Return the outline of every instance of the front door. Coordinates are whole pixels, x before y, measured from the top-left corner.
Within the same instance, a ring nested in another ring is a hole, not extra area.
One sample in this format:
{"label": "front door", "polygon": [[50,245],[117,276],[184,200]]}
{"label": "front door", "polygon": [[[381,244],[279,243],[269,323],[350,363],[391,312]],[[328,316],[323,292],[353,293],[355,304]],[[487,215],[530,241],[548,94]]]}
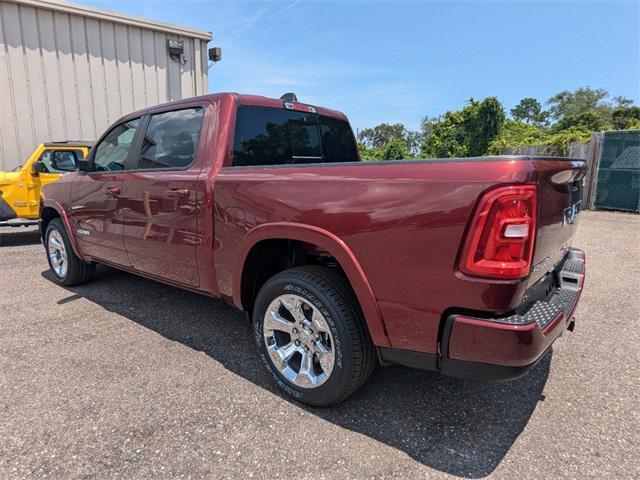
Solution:
{"label": "front door", "polygon": [[196,248],[200,241],[200,233],[198,227],[198,215],[199,199],[197,182],[200,169],[197,165],[196,156],[202,128],[203,109],[199,106],[152,114],[146,119],[138,156],[124,182],[124,203],[123,214],[125,246],[134,270],[174,282],[195,287],[199,286],[199,280],[196,257]]}
{"label": "front door", "polygon": [[89,159],[89,171],[85,174],[80,174],[72,185],[70,219],[80,252],[84,255],[120,266],[131,267],[124,245],[122,217],[123,192],[123,177],[126,171],[126,162],[131,151],[137,128],[140,123],[140,119],[133,119],[118,125],[109,131],[98,144]]}

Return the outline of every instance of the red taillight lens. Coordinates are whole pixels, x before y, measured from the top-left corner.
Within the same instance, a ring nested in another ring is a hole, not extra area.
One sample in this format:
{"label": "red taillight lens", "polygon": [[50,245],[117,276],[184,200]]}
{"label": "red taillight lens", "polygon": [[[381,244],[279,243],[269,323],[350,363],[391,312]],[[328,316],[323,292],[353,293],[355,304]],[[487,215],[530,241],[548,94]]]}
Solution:
{"label": "red taillight lens", "polygon": [[465,241],[460,261],[460,271],[469,275],[495,278],[512,279],[525,277],[529,274],[535,237],[536,219],[536,185],[508,186],[493,189],[484,195],[479,204]]}

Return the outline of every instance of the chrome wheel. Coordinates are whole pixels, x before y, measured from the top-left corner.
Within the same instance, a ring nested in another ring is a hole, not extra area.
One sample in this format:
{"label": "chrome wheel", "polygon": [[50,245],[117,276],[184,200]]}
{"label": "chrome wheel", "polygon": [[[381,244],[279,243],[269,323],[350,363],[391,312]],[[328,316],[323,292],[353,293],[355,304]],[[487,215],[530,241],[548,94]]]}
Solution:
{"label": "chrome wheel", "polygon": [[287,293],[276,298],[269,304],[263,319],[263,332],[265,344],[272,363],[285,378],[297,386],[303,388],[315,388],[326,382],[333,371],[335,359],[335,348],[332,334],[325,318],[316,307],[302,297]]}
{"label": "chrome wheel", "polygon": [[47,245],[49,258],[54,271],[58,277],[63,278],[66,276],[68,268],[68,258],[64,242],[61,235],[58,230],[53,229],[50,232]]}

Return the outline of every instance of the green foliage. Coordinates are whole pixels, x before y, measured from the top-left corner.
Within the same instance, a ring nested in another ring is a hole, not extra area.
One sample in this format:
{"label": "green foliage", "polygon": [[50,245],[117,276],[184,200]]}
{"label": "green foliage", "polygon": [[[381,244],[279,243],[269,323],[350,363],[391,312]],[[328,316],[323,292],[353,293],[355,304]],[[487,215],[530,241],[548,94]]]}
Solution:
{"label": "green foliage", "polygon": [[[611,98],[608,92],[603,89],[592,89],[588,87],[577,88],[574,92],[562,91],[550,98],[547,102],[551,115],[558,123],[556,131],[568,128],[572,126],[582,126],[596,130],[610,130],[616,127],[613,120],[614,112],[624,112],[634,109],[633,100],[620,96]],[[565,119],[566,123],[560,123]]]}
{"label": "green foliage", "polygon": [[382,160],[398,160],[410,158],[411,154],[405,142],[401,139],[397,138],[393,138],[385,147],[382,152]]}
{"label": "green foliage", "polygon": [[541,125],[545,124],[549,116],[549,112],[543,111],[540,103],[537,99],[530,97],[526,97],[521,100],[517,106],[510,110],[512,116],[514,120],[534,125]]}
{"label": "green foliage", "polygon": [[497,154],[504,148],[532,145],[548,145],[550,152],[567,152],[569,143],[576,142],[589,142],[592,131],[604,131],[614,129],[640,129],[640,107],[633,106],[633,101],[624,97],[611,97],[606,90],[584,87],[571,91],[562,91],[547,100],[550,109],[544,111],[539,101],[531,97],[524,98],[510,111],[512,119],[506,121],[504,109],[496,97],[488,97],[481,101],[471,98],[461,110],[449,111],[438,117],[423,117],[421,133],[407,130],[403,124],[383,124],[361,131],[358,136],[361,159],[370,161],[410,158],[419,152],[422,157],[458,157]]}
{"label": "green foliage", "polygon": [[554,119],[558,120],[568,115],[576,116],[591,110],[597,110],[607,106],[607,99],[609,95],[607,91],[603,89],[592,89],[589,87],[581,87],[572,92],[566,90],[558,93],[549,99],[547,103],[549,106],[549,113]]}
{"label": "green foliage", "polygon": [[491,142],[487,153],[492,154],[499,154],[502,148],[513,146],[536,145],[541,144],[545,141],[546,133],[537,127],[520,121],[512,120],[507,120],[499,135]]}
{"label": "green foliage", "polygon": [[592,130],[582,128],[578,126],[573,126],[566,129],[548,135],[544,140],[543,144],[548,145],[554,145],[560,147],[562,155],[566,155],[568,152],[568,147],[570,143],[578,142],[585,143],[590,141]]}
{"label": "green foliage", "polygon": [[499,134],[505,121],[505,114],[501,103],[494,97],[488,97],[481,101],[471,98],[463,109],[459,111],[447,112],[439,119],[423,120],[423,128],[426,137],[421,149],[421,153],[430,157],[444,157],[477,156],[485,154],[491,141]]}
{"label": "green foliage", "polygon": [[358,147],[360,154],[361,159],[367,161],[377,161],[382,159],[382,154],[381,149],[377,148],[371,148],[367,147],[364,143],[358,141]]}
{"label": "green foliage", "polygon": [[369,148],[384,148],[393,138],[403,138],[406,129],[402,123],[392,124],[383,123],[371,128],[364,129],[358,133],[358,140]]}
{"label": "green foliage", "polygon": [[404,142],[409,152],[418,152],[421,141],[421,136],[420,132],[408,131],[403,123],[391,124],[383,123],[371,128],[365,129],[359,132],[358,137],[359,142],[364,145],[367,149],[385,149],[393,139],[399,139]]}
{"label": "green foliage", "polygon": [[632,119],[627,123],[626,130],[640,130],[640,119],[634,119],[636,118]]}
{"label": "green foliage", "polygon": [[640,107],[630,106],[614,109],[612,116],[612,121],[614,129],[620,130],[638,128],[637,126],[640,122]]}
{"label": "green foliage", "polygon": [[589,131],[600,131],[610,129],[611,125],[603,116],[601,113],[593,109],[592,109],[576,115],[569,114],[564,116],[555,124],[553,126],[551,130],[556,133],[576,127],[578,129]]}

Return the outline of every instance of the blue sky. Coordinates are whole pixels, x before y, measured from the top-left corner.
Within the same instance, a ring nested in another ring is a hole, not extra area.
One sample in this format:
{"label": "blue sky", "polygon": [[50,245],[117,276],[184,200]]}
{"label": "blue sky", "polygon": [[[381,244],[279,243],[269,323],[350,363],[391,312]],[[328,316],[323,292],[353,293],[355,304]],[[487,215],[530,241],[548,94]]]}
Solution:
{"label": "blue sky", "polygon": [[211,46],[222,46],[223,60],[210,69],[209,91],[236,91],[277,97],[288,91],[295,91],[301,101],[335,108],[346,112],[355,128],[362,129],[383,122],[402,122],[412,129],[419,128],[421,118],[460,108],[469,97],[497,96],[508,110],[524,97],[532,96],[544,101],[558,91],[587,85],[609,90],[612,95],[624,95],[640,103],[640,2],[550,1],[520,2],[341,1],[296,0],[255,2],[245,1],[226,2],[190,0],[170,1],[162,0],[130,1],[78,0],[85,4],[211,31],[213,35]]}

